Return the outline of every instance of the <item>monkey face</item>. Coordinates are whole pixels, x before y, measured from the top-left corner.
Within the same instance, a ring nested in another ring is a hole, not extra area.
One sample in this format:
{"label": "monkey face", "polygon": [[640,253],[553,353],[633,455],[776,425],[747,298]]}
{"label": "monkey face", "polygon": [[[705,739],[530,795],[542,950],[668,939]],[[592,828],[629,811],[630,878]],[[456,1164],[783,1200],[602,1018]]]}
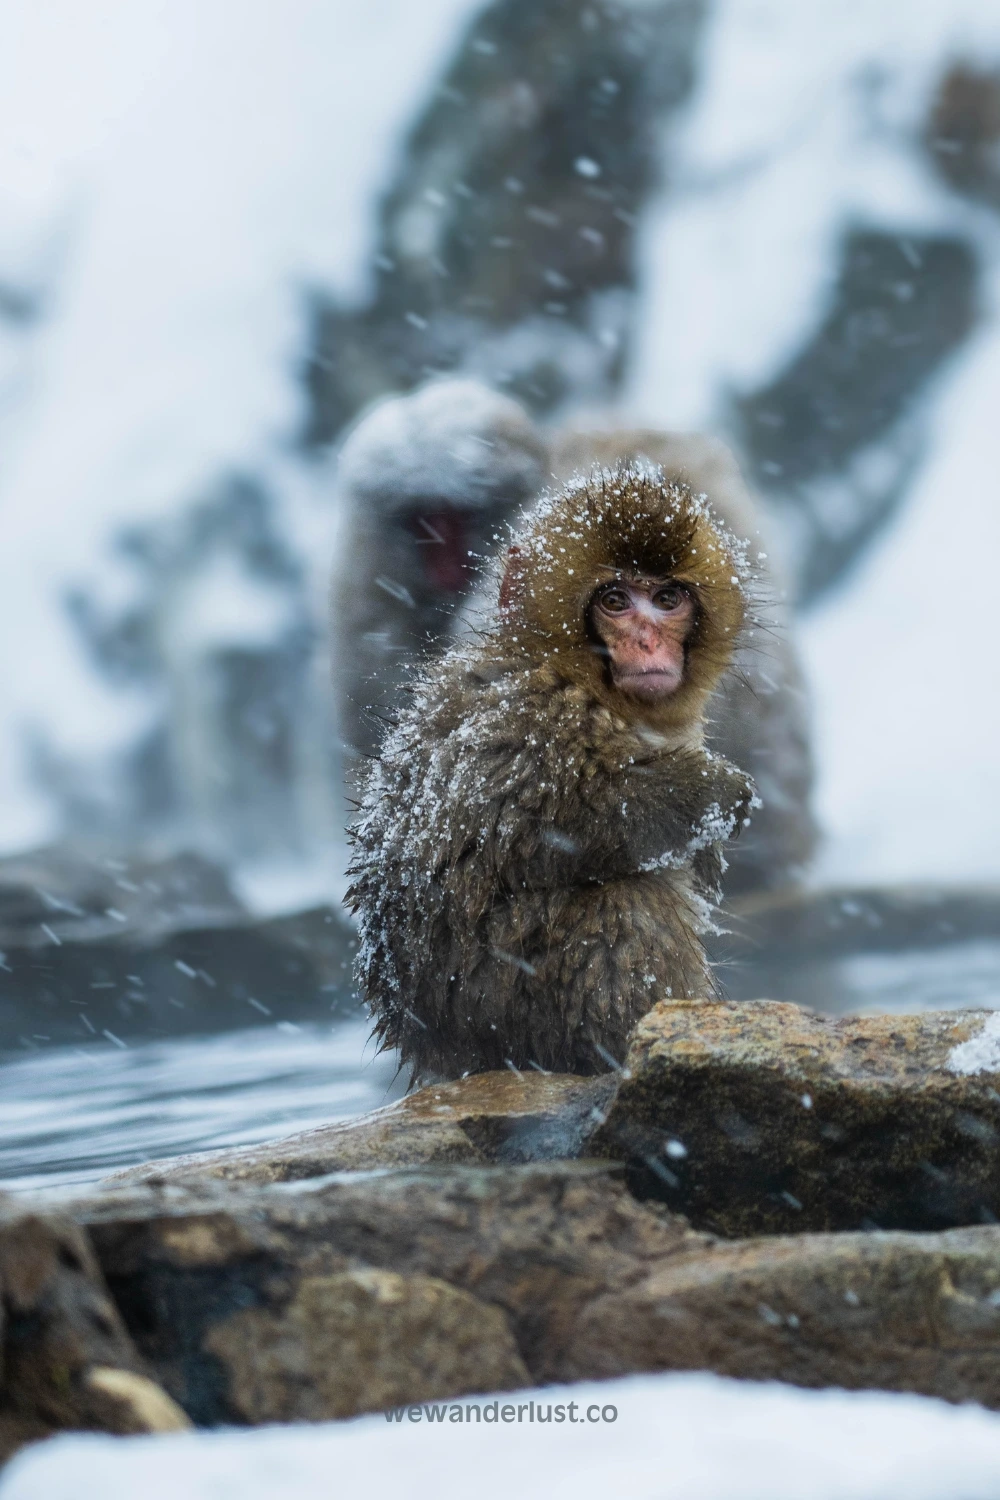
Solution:
{"label": "monkey face", "polygon": [[407,529],[412,536],[422,570],[425,587],[433,593],[451,594],[464,592],[469,586],[469,530],[465,512],[456,508],[427,506],[405,518]]}
{"label": "monkey face", "polygon": [[617,579],[596,590],[590,605],[589,620],[606,661],[613,686],[622,692],[646,702],[657,702],[675,693],[685,680],[686,644],[695,623],[696,607],[691,594],[683,585],[672,580],[638,576]]}
{"label": "monkey face", "polygon": [[463,508],[429,500],[426,504],[409,512],[403,521],[416,555],[416,567],[412,570],[427,597],[445,599],[467,593],[475,581],[478,562],[492,550],[495,535],[507,518],[507,510],[493,507]]}
{"label": "monkey face", "polygon": [[529,663],[544,663],[552,677],[575,684],[603,706],[660,733],[689,733],[699,722],[711,690],[730,663],[745,617],[746,600],[740,581],[740,548],[713,520],[706,504],[682,482],[625,466],[570,483],[562,493],[544,498],[525,519],[509,550],[499,593],[498,627],[503,643]]}

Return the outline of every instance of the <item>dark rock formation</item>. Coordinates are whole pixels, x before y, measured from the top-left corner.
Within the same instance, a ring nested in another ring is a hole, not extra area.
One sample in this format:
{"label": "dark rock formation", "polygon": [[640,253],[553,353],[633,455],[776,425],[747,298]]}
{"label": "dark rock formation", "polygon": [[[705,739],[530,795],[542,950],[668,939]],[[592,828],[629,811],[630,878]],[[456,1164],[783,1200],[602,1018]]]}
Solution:
{"label": "dark rock formation", "polygon": [[[655,1205],[638,1204],[609,1170],[596,1164],[557,1164],[514,1167],[454,1167],[344,1176],[299,1188],[206,1184],[188,1189],[128,1188],[76,1206],[129,1327],[167,1386],[198,1422],[262,1420],[364,1408],[379,1399],[401,1405],[433,1382],[456,1393],[484,1377],[462,1363],[468,1342],[424,1333],[436,1319],[440,1334],[462,1313],[484,1338],[483,1355],[516,1379],[518,1366],[503,1335],[506,1322],[532,1382],[676,1369],[709,1369],[737,1376],[859,1388],[878,1386],[1000,1406],[1000,1228],[982,1227],[938,1234],[862,1233],[719,1242]],[[389,1330],[415,1326],[429,1364],[418,1372],[388,1344]],[[466,1300],[448,1303],[441,1283]],[[322,1370],[324,1348],[338,1370]],[[381,1298],[399,1298],[391,1315]]]}
{"label": "dark rock formation", "polygon": [[314,303],[312,352],[306,374],[311,409],[306,441],[328,443],[360,407],[383,393],[408,389],[431,373],[462,369],[485,377],[543,412],[572,398],[595,400],[611,393],[621,376],[634,306],[634,232],[638,213],[658,177],[657,127],[689,94],[704,7],[700,0],[657,0],[651,5],[609,0],[495,0],[476,17],[408,138],[402,161],[380,208],[374,296],[366,308],[347,311],[318,296]]}
{"label": "dark rock formation", "polygon": [[907,950],[924,951],[968,942],[1000,939],[1000,886],[972,886],[888,885],[873,887],[835,887],[819,890],[791,890],[744,899],[727,907],[727,918],[732,928],[728,944],[715,946],[719,957],[731,962],[765,954],[776,965],[809,958],[838,958],[867,953],[900,953]]}
{"label": "dark rock formation", "polygon": [[[286,1020],[301,1022],[357,1013],[358,1002],[350,983],[355,934],[336,908],[319,908],[272,920],[255,919],[236,901],[217,868],[191,855],[157,861],[50,850],[0,862],[0,1049],[86,1042],[108,1031],[125,1040],[206,1033]],[[915,1008],[954,1003],[965,993],[983,993],[983,964],[1000,983],[1000,893],[991,889],[891,888],[782,893],[730,902],[725,915],[726,932],[708,940],[720,981],[734,999],[804,999],[821,1011],[902,1008],[893,993],[910,977]],[[883,955],[886,969],[862,980],[853,961],[863,955]]]}
{"label": "dark rock formation", "polygon": [[973,252],[964,240],[868,229],[849,232],[840,249],[837,278],[823,324],[771,384],[740,402],[739,419],[753,478],[783,510],[795,549],[799,599],[809,601],[834,583],[895,514],[923,451],[922,403],[931,381],[969,335],[976,318],[977,269]]}
{"label": "dark rock formation", "polygon": [[172,1430],[188,1425],[181,1411],[149,1377],[115,1306],[109,1297],[85,1233],[65,1217],[32,1213],[9,1199],[0,1200],[0,1462],[23,1444],[70,1428],[126,1433]]}
{"label": "dark rock formation", "polygon": [[916,1011],[978,1004],[983,996],[1000,989],[1000,889],[892,885],[883,888],[845,887],[816,891],[793,890],[727,902],[723,932],[708,938],[707,947],[727,996],[746,1001],[763,995],[776,1000],[805,1001],[814,1009],[834,1013]]}
{"label": "dark rock formation", "polygon": [[193,854],[157,860],[53,848],[0,861],[0,961],[4,981],[0,994],[0,1050],[114,1037],[128,1039],[214,1032],[282,1020],[324,1019],[358,1006],[349,979],[354,942],[353,931],[339,912],[324,908],[270,920],[256,919],[236,900],[219,868]]}
{"label": "dark rock formation", "polygon": [[43,950],[8,948],[4,958],[7,974],[0,1005],[0,1048],[88,1041],[108,1034],[127,1039],[211,1033],[284,1020],[323,1020],[358,1008],[350,980],[353,934],[336,913],[323,910],[258,923],[248,918],[225,926],[196,927],[148,945],[124,932],[115,940],[64,944]]}
{"label": "dark rock formation", "polygon": [[247,912],[234,895],[222,870],[196,854],[184,854],[156,861],[140,855],[55,846],[0,859],[0,947],[40,951],[65,944],[92,943],[120,938],[124,930],[149,945],[193,926],[221,925],[246,918]]}
{"label": "dark rock formation", "polygon": [[661,1198],[699,1224],[726,1235],[867,1227],[928,1229],[1000,1219],[1000,1017],[984,1011],[829,1019],[792,1006],[768,1002],[672,1002],[655,1007],[634,1030],[619,1089],[588,1149],[629,1161],[634,1190]]}

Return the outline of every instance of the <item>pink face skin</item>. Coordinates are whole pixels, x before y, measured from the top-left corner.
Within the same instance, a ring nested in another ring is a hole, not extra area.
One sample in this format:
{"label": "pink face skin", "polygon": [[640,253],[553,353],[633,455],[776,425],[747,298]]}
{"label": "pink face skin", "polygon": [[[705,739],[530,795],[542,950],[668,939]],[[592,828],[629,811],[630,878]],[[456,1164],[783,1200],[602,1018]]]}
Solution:
{"label": "pink face skin", "polygon": [[695,621],[695,602],[684,586],[667,580],[639,577],[611,582],[596,592],[591,608],[591,620],[607,652],[609,671],[614,684],[620,691],[647,702],[661,701],[676,692],[683,682],[685,667],[685,644]]}

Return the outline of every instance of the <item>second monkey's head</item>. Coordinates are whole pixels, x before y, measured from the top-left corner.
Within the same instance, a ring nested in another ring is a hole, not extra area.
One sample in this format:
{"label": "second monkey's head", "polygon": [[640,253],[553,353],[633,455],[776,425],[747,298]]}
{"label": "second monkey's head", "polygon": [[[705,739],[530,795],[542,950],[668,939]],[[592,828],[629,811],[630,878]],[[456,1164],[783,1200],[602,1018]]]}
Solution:
{"label": "second monkey's head", "polygon": [[500,630],[505,642],[551,672],[586,689],[608,707],[660,729],[681,728],[699,719],[710,692],[732,659],[746,614],[744,551],[713,517],[705,498],[694,495],[686,483],[647,466],[629,464],[576,481],[541,501],[527,518],[509,550],[500,589]]}

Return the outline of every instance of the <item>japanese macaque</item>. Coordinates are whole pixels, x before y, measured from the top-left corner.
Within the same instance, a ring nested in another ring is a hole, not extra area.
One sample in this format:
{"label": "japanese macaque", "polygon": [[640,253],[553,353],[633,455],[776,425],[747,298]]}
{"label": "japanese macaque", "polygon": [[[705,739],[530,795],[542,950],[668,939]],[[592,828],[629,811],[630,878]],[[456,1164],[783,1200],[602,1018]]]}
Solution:
{"label": "japanese macaque", "polygon": [[413,394],[384,401],[357,424],[340,453],[337,478],[344,514],[332,591],[335,672],[339,731],[349,757],[372,753],[398,704],[401,685],[414,661],[450,635],[453,612],[480,577],[481,561],[494,553],[500,527],[541,490],[546,474],[547,449],[520,405],[475,381],[452,379],[433,382]]}
{"label": "japanese macaque", "polygon": [[754,780],[762,805],[732,853],[724,889],[728,897],[793,883],[807,867],[817,844],[817,828],[810,808],[814,775],[805,687],[786,619],[781,574],[760,534],[760,518],[732,454],[721,441],[704,436],[639,430],[563,433],[556,442],[551,463],[559,480],[625,460],[646,459],[710,497],[713,510],[736,537],[753,539],[754,597],[730,671],[724,673],[706,709],[706,744],[745,770]]}
{"label": "japanese macaque", "polygon": [[658,1000],[715,994],[701,939],[720,894],[724,844],[746,824],[755,795],[745,773],[704,747],[705,708],[737,645],[746,615],[748,569],[741,549],[686,484],[647,467],[620,466],[548,496],[527,518],[506,555],[494,614],[477,637],[456,645],[425,670],[363,784],[348,897],[361,929],[357,975],[383,1046],[397,1048],[416,1082],[513,1065],[594,1074],[617,1064],[635,1022]]}
{"label": "japanese macaque", "polygon": [[708,745],[749,772],[764,804],[732,853],[726,896],[780,887],[797,879],[813,854],[817,833],[810,809],[813,776],[806,702],[792,640],[780,614],[781,583],[758,532],[761,518],[725,445],[710,438],[645,430],[564,433],[547,447],[520,407],[471,380],[435,382],[413,395],[386,401],[358,425],[342,452],[338,481],[347,519],[334,590],[336,680],[341,734],[351,754],[370,755],[405,697],[404,684],[423,657],[464,635],[473,637],[497,598],[483,582],[483,558],[491,559],[508,535],[508,523],[538,495],[547,476],[560,482],[621,461],[645,458],[712,501],[714,511],[737,536],[754,538],[755,602],[731,671],[724,674],[706,709]]}

